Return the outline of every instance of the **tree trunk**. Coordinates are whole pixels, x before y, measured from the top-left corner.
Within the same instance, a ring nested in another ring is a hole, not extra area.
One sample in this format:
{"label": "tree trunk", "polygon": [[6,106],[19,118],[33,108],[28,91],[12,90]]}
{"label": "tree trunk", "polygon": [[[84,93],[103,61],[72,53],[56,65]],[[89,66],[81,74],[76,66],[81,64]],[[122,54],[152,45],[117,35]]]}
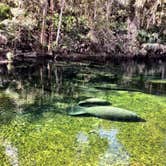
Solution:
{"label": "tree trunk", "polygon": [[45,0],[43,4],[43,12],[42,25],[41,29],[40,42],[42,46],[45,46],[46,44],[46,39],[45,35],[46,27],[46,18],[47,12],[48,4],[47,0]]}
{"label": "tree trunk", "polygon": [[107,24],[109,21],[109,19],[111,11],[112,0],[107,0],[106,3],[106,16]]}
{"label": "tree trunk", "polygon": [[94,18],[92,19],[96,20],[97,12],[97,0],[94,0]]}
{"label": "tree trunk", "polygon": [[65,4],[65,0],[61,0],[61,8],[59,17],[59,21],[58,26],[56,40],[56,45],[58,45],[60,33],[62,21],[62,16]]}
{"label": "tree trunk", "polygon": [[48,46],[48,50],[49,54],[52,54],[52,48],[53,34],[54,33],[53,30],[54,24],[53,24],[54,10],[54,0],[50,0],[50,15],[51,17],[49,31],[49,37]]}
{"label": "tree trunk", "polygon": [[129,51],[135,53],[132,51],[137,51],[135,50],[137,43],[137,38],[138,32],[140,25],[140,21],[138,9],[135,4],[136,2],[136,0],[132,0],[129,5],[129,9],[128,10],[130,11],[129,16],[127,20],[128,37],[129,43]]}

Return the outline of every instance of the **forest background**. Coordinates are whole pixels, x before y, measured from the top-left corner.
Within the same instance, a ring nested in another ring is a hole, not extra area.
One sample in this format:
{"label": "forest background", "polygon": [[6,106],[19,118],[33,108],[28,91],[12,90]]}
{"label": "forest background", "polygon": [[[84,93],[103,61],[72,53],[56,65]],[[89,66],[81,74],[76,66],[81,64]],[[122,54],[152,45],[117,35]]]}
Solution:
{"label": "forest background", "polygon": [[85,54],[92,55],[99,54],[101,57],[106,55],[119,57],[122,56],[130,57],[137,56],[165,56],[166,50],[166,4],[166,0],[32,0],[28,1],[18,0],[0,0],[0,52],[7,50],[11,50],[15,52],[41,52],[47,55],[53,55],[58,54],[67,55],[75,53],[79,54],[83,57]]}

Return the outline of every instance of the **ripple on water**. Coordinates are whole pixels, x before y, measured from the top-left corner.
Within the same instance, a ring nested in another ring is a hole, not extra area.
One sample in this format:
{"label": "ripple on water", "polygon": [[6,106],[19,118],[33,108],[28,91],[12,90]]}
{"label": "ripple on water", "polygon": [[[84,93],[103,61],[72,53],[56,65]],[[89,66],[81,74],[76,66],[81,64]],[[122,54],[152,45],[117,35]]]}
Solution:
{"label": "ripple on water", "polygon": [[116,129],[107,130],[100,128],[98,132],[99,136],[102,138],[107,138],[108,142],[108,148],[104,154],[100,157],[99,165],[102,166],[112,166],[121,165],[125,166],[129,165],[129,155],[125,150],[122,144],[118,141],[117,136],[118,130]]}

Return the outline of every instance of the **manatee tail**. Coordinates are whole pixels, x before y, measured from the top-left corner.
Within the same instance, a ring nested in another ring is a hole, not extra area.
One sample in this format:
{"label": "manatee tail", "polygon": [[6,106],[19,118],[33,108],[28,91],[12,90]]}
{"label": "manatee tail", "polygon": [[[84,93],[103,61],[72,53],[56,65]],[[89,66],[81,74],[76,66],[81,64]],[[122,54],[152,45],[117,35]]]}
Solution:
{"label": "manatee tail", "polygon": [[146,122],[146,120],[142,118],[138,117],[137,118],[137,122]]}
{"label": "manatee tail", "polygon": [[77,116],[87,114],[87,113],[84,108],[77,106],[76,107],[72,107],[68,112],[68,115],[75,116]]}

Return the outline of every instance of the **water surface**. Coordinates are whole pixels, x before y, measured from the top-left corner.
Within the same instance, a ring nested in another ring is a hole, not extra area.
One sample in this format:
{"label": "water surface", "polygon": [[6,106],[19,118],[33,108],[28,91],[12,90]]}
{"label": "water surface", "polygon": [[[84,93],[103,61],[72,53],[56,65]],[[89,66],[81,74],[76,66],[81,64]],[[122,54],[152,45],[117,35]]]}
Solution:
{"label": "water surface", "polygon": [[[65,63],[37,62],[39,63],[21,63],[14,66],[10,65],[0,65],[0,165],[76,165],[103,165],[136,165],[140,166],[147,165],[166,165],[165,159],[166,145],[166,126],[165,122],[166,116],[166,66],[164,62],[157,62],[154,64],[137,63],[135,62],[100,65],[87,63],[81,64],[75,63],[71,64]],[[130,110],[137,113],[141,117],[147,122],[129,122],[119,122],[100,119],[93,117],[74,117],[66,115],[69,107],[76,104],[80,101],[92,97],[97,97],[111,102],[114,106]]]}

